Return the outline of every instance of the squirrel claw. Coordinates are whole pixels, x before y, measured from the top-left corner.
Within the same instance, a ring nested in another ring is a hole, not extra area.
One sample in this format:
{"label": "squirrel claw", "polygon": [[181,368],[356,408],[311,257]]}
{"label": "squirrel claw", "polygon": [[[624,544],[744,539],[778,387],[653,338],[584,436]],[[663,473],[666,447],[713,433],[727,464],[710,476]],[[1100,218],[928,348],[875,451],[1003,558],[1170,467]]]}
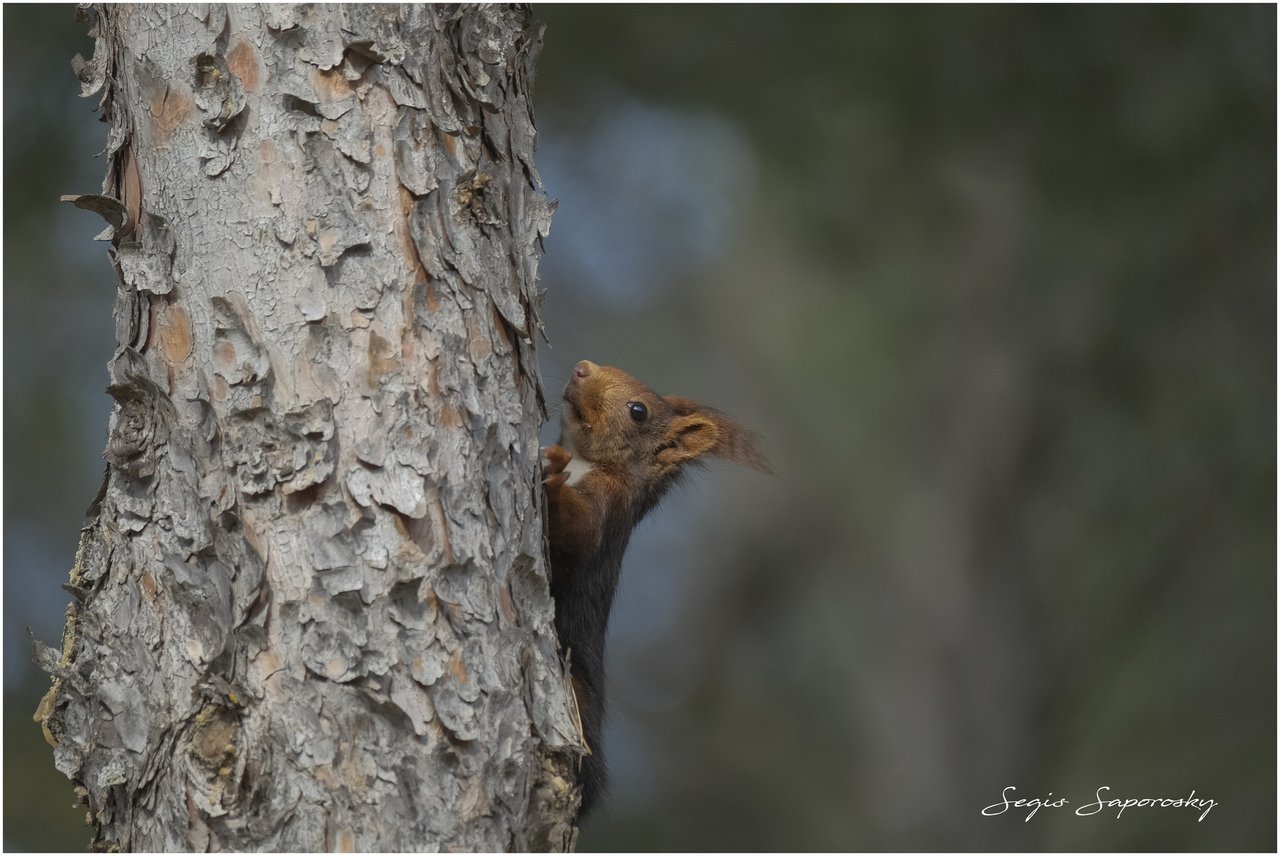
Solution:
{"label": "squirrel claw", "polygon": [[563,472],[572,458],[571,454],[557,444],[542,448],[544,461],[542,471],[545,484],[552,477]]}

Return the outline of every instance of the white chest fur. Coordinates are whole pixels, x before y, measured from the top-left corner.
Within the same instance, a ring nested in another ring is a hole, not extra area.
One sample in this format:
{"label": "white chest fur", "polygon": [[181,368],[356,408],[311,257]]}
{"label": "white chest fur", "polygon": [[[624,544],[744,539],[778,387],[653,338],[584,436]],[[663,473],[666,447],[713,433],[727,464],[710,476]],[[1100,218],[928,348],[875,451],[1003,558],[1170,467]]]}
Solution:
{"label": "white chest fur", "polygon": [[567,465],[564,471],[569,475],[566,484],[571,486],[576,485],[593,469],[593,465],[589,462],[579,457],[573,457]]}

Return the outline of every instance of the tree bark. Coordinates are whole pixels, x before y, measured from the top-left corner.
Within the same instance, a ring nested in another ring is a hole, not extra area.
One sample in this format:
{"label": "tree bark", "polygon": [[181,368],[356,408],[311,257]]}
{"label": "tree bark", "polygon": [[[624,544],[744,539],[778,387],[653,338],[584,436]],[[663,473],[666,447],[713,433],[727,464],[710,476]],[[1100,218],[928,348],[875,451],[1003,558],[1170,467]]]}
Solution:
{"label": "tree bark", "polygon": [[535,359],[538,252],[552,214],[534,167],[530,84],[542,32],[522,7],[316,6],[104,6],[93,9],[95,56],[75,63],[87,95],[100,93],[110,161],[102,194],[71,199],[106,216],[118,284],[106,479],[81,540],[62,652],[37,646],[37,656],[56,679],[37,716],[89,811],[97,847],[136,850],[435,850],[570,849],[575,835],[573,773],[580,742],[554,639],[543,542],[537,430],[545,413]]}

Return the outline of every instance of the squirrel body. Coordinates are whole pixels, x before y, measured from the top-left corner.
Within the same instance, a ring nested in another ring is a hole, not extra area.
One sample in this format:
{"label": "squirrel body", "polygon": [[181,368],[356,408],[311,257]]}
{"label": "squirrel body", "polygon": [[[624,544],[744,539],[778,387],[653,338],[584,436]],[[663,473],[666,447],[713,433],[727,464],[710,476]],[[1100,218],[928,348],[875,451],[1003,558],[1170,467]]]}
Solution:
{"label": "squirrel body", "polygon": [[596,804],[605,789],[606,773],[601,737],[605,708],[604,658],[606,630],[626,548],[633,529],[690,467],[716,456],[765,472],[771,472],[756,436],[719,411],[687,398],[659,395],[623,370],[579,361],[565,389],[560,443],[544,450],[543,479],[547,500],[552,595],[555,601],[557,634],[565,651],[588,752],[581,765],[582,816]]}

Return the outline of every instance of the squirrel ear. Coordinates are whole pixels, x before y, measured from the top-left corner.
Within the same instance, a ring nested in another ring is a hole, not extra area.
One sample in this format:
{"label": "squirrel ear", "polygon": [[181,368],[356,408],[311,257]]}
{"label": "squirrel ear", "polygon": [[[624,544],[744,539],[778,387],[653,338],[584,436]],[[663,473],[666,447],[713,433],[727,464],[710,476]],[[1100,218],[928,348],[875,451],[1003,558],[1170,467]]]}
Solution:
{"label": "squirrel ear", "polygon": [[757,435],[740,425],[724,413],[701,404],[695,400],[676,396],[666,396],[663,398],[677,416],[670,423],[658,461],[665,466],[678,466],[706,455],[716,456],[771,475],[773,470]]}
{"label": "squirrel ear", "polygon": [[679,416],[671,421],[662,447],[657,456],[658,462],[664,466],[679,466],[704,455],[712,453],[719,441],[721,434],[719,426],[711,419],[698,413]]}

